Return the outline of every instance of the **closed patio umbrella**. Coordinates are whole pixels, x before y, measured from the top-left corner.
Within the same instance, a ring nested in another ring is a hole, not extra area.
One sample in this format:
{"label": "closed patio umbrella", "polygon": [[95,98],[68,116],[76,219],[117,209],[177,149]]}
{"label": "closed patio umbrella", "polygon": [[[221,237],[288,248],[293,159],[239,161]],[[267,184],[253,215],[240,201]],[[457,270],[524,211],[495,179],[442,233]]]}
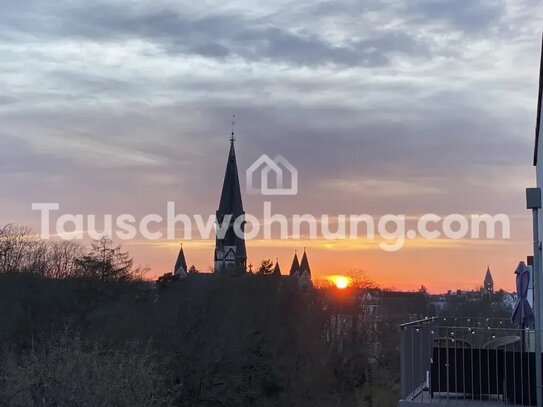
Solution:
{"label": "closed patio umbrella", "polygon": [[521,261],[515,271],[516,277],[517,303],[513,313],[511,319],[519,328],[523,329],[531,326],[531,324],[534,320],[534,316],[533,311],[527,299],[528,290],[530,281],[530,273],[528,268],[525,263]]}

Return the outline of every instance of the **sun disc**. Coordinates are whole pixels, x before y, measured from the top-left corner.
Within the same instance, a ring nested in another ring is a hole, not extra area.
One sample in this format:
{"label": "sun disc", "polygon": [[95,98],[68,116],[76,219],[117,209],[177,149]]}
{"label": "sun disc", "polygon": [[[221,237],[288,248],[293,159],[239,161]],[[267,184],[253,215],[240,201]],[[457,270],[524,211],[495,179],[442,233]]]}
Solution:
{"label": "sun disc", "polygon": [[341,276],[337,276],[335,279],[335,284],[338,289],[344,289],[348,287],[350,282],[348,277]]}

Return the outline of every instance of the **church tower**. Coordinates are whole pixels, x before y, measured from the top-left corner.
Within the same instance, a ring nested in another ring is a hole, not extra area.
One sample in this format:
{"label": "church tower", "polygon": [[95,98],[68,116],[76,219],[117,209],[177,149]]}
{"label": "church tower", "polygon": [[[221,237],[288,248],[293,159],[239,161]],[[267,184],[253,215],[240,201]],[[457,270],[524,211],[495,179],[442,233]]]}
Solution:
{"label": "church tower", "polygon": [[[243,206],[234,145],[235,141],[233,130],[230,140],[230,148],[219,206],[216,213],[217,231],[214,261],[214,272],[224,272],[228,271],[245,272],[246,270],[247,256],[244,235],[244,222],[239,223],[245,214]],[[238,222],[239,226],[234,227],[237,218],[242,218]],[[235,229],[239,230],[237,235]]]}
{"label": "church tower", "polygon": [[491,274],[489,266],[487,266],[487,269],[484,281],[484,294],[490,295],[493,294],[494,290],[494,284],[492,274]]}

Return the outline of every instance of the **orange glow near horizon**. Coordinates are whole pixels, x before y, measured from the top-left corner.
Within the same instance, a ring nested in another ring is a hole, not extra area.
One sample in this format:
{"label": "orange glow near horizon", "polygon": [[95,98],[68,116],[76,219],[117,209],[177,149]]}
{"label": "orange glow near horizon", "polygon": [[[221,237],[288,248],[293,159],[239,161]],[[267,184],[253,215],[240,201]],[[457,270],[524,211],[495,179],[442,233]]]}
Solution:
{"label": "orange glow near horizon", "polygon": [[[289,269],[295,250],[306,247],[314,281],[320,280],[336,287],[335,276],[348,276],[352,279],[349,286],[365,280],[379,288],[401,291],[418,291],[423,284],[431,294],[445,293],[449,290],[478,290],[483,283],[487,267],[490,265],[496,289],[504,289],[511,292],[515,290],[515,268],[531,249],[530,241],[522,237],[530,235],[529,219],[518,223],[510,240],[481,240],[445,242],[429,241],[427,247],[420,242],[407,241],[404,248],[394,253],[382,251],[375,242],[349,241],[272,240],[268,241],[252,240],[247,242],[248,262],[257,265],[264,259],[278,259],[283,275]],[[179,251],[179,241],[135,241],[124,243],[123,248],[134,256],[135,263],[152,268],[146,277],[152,280],[167,272],[171,272]],[[210,272],[213,262],[214,240],[192,240],[183,242],[186,259],[189,266],[193,265],[202,272]]]}

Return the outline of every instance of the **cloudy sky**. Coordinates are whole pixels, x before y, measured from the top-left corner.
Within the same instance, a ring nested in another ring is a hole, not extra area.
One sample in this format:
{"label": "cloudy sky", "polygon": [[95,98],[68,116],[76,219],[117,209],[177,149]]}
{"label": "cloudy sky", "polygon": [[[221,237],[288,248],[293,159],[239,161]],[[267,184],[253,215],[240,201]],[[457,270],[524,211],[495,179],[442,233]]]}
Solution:
{"label": "cloudy sky", "polygon": [[[278,258],[286,271],[294,249],[307,246],[314,271],[319,275],[365,271],[369,277],[387,287],[414,288],[424,284],[434,290],[479,286],[489,263],[499,287],[513,288],[513,269],[530,251],[530,216],[524,208],[524,187],[534,185],[532,158],[543,11],[538,0],[455,0],[217,1],[115,0],[101,2],[76,0],[40,1],[2,0],[0,19],[0,177],[0,223],[18,222],[39,230],[39,215],[30,209],[33,202],[60,202],[62,213],[121,214],[165,213],[167,200],[175,201],[179,212],[213,214],[217,206],[228,149],[231,115],[236,114],[237,151],[240,173],[263,153],[285,155],[299,170],[300,194],[274,200],[278,212],[319,214],[368,213],[376,216],[392,213],[416,217],[426,213],[506,213],[511,217],[512,239],[504,242],[444,241],[425,244],[415,239],[398,253],[388,254],[369,242],[249,242],[249,261],[256,265],[262,258]],[[122,243],[141,263],[151,266],[155,275],[171,270],[179,242],[146,242],[138,239]],[[203,270],[212,264],[213,241],[185,241],[187,260]],[[245,196],[246,211],[261,213],[261,197]]]}

